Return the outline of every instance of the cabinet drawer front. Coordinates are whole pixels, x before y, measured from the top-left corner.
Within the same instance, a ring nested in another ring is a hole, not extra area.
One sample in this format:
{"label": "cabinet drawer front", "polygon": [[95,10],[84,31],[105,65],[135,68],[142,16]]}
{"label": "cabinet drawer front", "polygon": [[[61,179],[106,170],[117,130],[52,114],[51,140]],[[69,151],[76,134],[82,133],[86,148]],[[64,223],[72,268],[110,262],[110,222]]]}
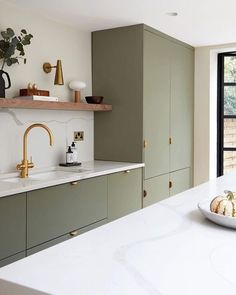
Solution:
{"label": "cabinet drawer front", "polygon": [[144,188],[146,192],[146,195],[143,200],[143,207],[145,207],[151,205],[168,197],[169,197],[169,174],[165,174],[160,176],[149,179],[144,181]]}
{"label": "cabinet drawer front", "polygon": [[65,241],[71,238],[72,237],[68,234],[64,235],[58,238],[56,238],[52,240],[39,245],[26,250],[26,256],[29,256],[43,250],[53,246],[57,244]]}
{"label": "cabinet drawer front", "polygon": [[25,240],[26,240],[26,194],[19,194],[3,198],[0,198],[0,259],[2,259],[20,252],[25,250],[26,246]]}
{"label": "cabinet drawer front", "polygon": [[27,233],[27,249],[63,235],[74,230],[85,226],[103,219],[107,217],[107,177],[103,176],[80,181],[76,184],[72,185],[70,183],[52,187],[31,192],[27,194],[27,212],[28,216]]}
{"label": "cabinet drawer front", "polygon": [[[47,242],[39,245],[27,250],[27,256],[31,255],[38,252],[50,247],[51,247],[57,244],[65,241],[69,239],[73,238],[73,234],[72,236],[70,233],[67,234],[60,237]],[[84,233],[95,228],[107,223],[107,219],[104,219],[104,220],[97,222],[85,227],[78,230],[78,234],[76,236]]]}
{"label": "cabinet drawer front", "polygon": [[190,168],[187,168],[183,169],[170,173],[170,178],[172,185],[170,189],[170,196],[172,196],[182,192],[189,189],[192,185],[191,176],[191,170]]}
{"label": "cabinet drawer front", "polygon": [[0,260],[0,267],[2,267],[9,264],[21,259],[25,257],[26,255],[25,256],[25,251],[21,252],[12,256],[9,257],[2,260]]}

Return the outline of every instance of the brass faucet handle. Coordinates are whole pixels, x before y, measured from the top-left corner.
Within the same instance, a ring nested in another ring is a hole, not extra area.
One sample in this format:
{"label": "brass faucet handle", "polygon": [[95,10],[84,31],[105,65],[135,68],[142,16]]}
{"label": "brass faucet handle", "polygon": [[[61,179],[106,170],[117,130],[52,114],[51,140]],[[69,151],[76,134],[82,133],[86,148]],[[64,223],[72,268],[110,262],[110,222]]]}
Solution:
{"label": "brass faucet handle", "polygon": [[17,164],[16,169],[19,170],[23,170],[25,167],[25,163],[24,165],[23,161],[19,164]]}
{"label": "brass faucet handle", "polygon": [[32,161],[32,155],[30,158],[30,161],[27,161],[27,164],[28,168],[33,168],[34,166],[33,162]]}

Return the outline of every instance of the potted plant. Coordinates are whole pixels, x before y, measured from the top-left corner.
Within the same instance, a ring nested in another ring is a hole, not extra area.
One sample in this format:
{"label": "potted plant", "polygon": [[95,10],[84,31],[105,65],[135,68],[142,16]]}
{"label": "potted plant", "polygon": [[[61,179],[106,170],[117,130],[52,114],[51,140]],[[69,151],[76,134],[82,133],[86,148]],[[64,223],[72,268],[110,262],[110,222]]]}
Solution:
{"label": "potted plant", "polygon": [[[22,29],[19,35],[15,35],[14,29],[8,28],[4,31],[1,31],[1,35],[2,39],[0,41],[0,60],[2,63],[0,71],[0,97],[5,97],[5,89],[7,89],[11,87],[11,83],[10,78],[7,72],[3,71],[3,70],[6,65],[9,66],[18,63],[20,59],[23,59],[23,62],[26,63],[25,53],[24,50],[24,46],[31,44],[31,40],[33,37],[33,35],[27,33],[26,29]],[[5,83],[4,74],[7,80],[8,84],[6,87]]]}

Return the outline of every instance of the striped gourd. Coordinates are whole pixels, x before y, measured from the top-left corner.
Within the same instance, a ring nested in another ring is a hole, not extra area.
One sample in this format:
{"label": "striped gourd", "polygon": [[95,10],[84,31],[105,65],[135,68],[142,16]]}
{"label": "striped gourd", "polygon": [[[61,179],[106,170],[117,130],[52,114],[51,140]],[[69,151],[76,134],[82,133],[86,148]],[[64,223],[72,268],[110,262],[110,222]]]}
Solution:
{"label": "striped gourd", "polygon": [[229,191],[225,191],[226,195],[227,196],[218,196],[213,199],[210,204],[210,208],[211,212],[212,212],[226,216],[235,217],[236,217],[236,198],[233,192]]}

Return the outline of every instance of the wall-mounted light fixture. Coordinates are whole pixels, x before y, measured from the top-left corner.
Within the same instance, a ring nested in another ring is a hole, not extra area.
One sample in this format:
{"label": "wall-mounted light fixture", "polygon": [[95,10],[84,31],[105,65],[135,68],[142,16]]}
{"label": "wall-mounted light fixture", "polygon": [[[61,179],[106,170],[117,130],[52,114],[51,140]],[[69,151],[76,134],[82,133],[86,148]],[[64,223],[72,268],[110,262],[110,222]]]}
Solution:
{"label": "wall-mounted light fixture", "polygon": [[75,91],[75,95],[74,102],[78,102],[79,103],[81,99],[81,95],[80,91],[86,87],[86,83],[82,81],[71,81],[69,84],[69,88]]}
{"label": "wall-mounted light fixture", "polygon": [[57,60],[57,64],[56,66],[52,66],[49,62],[44,63],[43,65],[43,69],[45,73],[50,73],[52,69],[52,68],[56,68],[55,78],[54,81],[54,85],[64,85],[64,81],[63,77],[62,66],[61,60]]}

